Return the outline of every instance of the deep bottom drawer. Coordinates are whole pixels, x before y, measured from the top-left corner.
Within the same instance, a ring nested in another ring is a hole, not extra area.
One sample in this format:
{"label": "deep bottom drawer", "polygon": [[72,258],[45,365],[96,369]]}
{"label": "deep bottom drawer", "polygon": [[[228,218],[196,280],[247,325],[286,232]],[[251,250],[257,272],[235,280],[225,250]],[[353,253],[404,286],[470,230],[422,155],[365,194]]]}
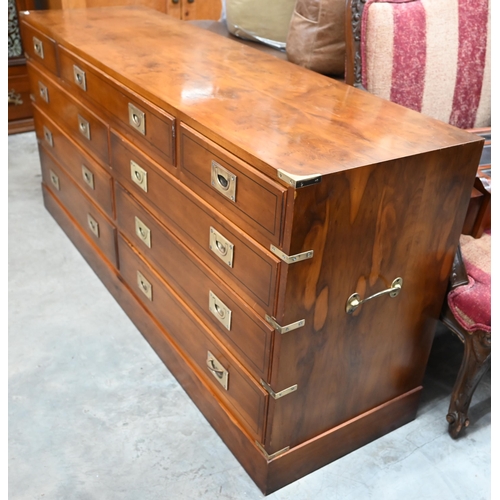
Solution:
{"label": "deep bottom drawer", "polygon": [[41,163],[43,181],[50,189],[77,222],[85,233],[93,240],[113,266],[117,267],[116,238],[116,229],[103,213],[80,190],[69,176],[59,164],[40,146],[39,148]]}
{"label": "deep bottom drawer", "polygon": [[192,362],[196,369],[212,388],[217,397],[222,399],[228,408],[255,439],[264,441],[264,424],[268,395],[249,375],[225,348],[212,335],[208,330],[179,298],[162,278],[150,267],[128,243],[119,234],[118,243],[120,259],[120,273],[129,286],[136,292],[138,297],[170,334],[174,340]]}

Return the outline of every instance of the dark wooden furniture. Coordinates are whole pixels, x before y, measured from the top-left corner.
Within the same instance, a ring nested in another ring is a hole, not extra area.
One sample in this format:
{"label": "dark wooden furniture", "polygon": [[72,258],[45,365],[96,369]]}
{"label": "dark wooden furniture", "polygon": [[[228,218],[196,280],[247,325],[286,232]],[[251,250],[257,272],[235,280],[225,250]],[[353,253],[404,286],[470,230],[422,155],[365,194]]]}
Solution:
{"label": "dark wooden furniture", "polygon": [[[468,289],[462,297],[466,297],[466,306],[475,313],[467,316],[467,324],[459,320],[460,315],[463,315],[463,310],[457,311],[448,302],[444,301],[441,317],[442,322],[459,338],[464,345],[464,352],[461,365],[451,394],[449,408],[446,418],[449,424],[449,435],[456,439],[470,423],[468,414],[471,401],[478,384],[491,365],[491,277],[484,277],[483,282],[470,283],[470,279],[478,279],[477,275],[471,278],[466,266],[459,246],[456,254],[450,279],[449,294],[463,286]],[[470,254],[479,251],[486,252],[491,259],[490,235],[482,235],[485,241],[479,242],[476,237],[465,246],[465,251]],[[490,317],[489,325],[470,327],[474,323],[479,323],[478,317]],[[478,273],[477,269],[471,273]]]}
{"label": "dark wooden furniture", "polygon": [[221,17],[222,5],[221,0],[44,0],[48,3],[48,8],[57,9],[93,8],[115,6],[139,5],[166,13],[178,19],[187,20],[202,19],[213,20],[217,20]]}
{"label": "dark wooden furniture", "polygon": [[33,113],[31,103],[29,81],[26,66],[26,61],[23,50],[23,43],[19,26],[19,17],[18,13],[23,10],[35,9],[43,6],[43,2],[34,0],[9,0],[8,9],[8,35],[9,39],[8,62],[8,134],[25,132],[34,130]]}
{"label": "dark wooden furniture", "polygon": [[485,230],[491,229],[491,127],[487,128],[469,130],[474,133],[484,138],[485,142],[473,189],[462,232],[464,234],[473,236],[475,238],[480,238]]}
{"label": "dark wooden furniture", "polygon": [[415,418],[426,364],[484,140],[259,51],[144,8],[119,8],[34,12],[22,17],[31,84],[35,97],[35,122],[40,151],[45,205],[262,491],[268,494]]}

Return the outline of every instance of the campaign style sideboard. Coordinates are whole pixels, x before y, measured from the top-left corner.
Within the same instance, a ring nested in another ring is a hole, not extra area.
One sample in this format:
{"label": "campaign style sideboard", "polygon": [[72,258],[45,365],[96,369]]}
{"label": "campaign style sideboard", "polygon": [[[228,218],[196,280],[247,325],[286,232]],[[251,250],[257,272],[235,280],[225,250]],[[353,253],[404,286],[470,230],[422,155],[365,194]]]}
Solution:
{"label": "campaign style sideboard", "polygon": [[339,82],[141,6],[22,12],[21,19],[41,162],[45,206],[261,490],[268,494],[416,418],[425,368],[482,149],[483,139]]}

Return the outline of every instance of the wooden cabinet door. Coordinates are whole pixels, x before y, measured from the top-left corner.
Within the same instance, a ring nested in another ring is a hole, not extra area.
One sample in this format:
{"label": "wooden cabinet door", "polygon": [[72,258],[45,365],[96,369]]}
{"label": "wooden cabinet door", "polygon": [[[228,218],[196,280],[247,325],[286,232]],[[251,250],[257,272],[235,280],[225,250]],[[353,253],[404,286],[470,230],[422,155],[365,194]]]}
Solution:
{"label": "wooden cabinet door", "polygon": [[221,0],[167,0],[167,14],[168,14],[179,19],[188,20],[219,20],[221,15],[222,7]]}

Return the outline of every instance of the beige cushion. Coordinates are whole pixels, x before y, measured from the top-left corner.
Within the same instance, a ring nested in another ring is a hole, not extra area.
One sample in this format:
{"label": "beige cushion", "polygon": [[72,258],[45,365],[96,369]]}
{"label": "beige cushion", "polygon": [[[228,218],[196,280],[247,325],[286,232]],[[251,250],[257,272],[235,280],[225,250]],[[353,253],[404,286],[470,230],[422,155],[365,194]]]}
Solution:
{"label": "beige cushion", "polygon": [[229,32],[243,39],[263,42],[281,48],[285,47],[290,21],[296,0],[225,0],[225,9],[226,21]]}
{"label": "beige cushion", "polygon": [[289,61],[320,73],[331,75],[343,75],[345,68],[345,0],[297,0],[289,28],[286,48]]}

